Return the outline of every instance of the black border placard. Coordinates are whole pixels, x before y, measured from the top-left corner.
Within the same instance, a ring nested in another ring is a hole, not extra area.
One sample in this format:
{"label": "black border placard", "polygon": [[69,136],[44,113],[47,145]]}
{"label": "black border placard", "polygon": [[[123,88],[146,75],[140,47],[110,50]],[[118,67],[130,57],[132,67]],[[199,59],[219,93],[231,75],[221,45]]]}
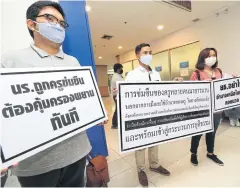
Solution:
{"label": "black border placard", "polygon": [[217,111],[222,111],[236,107],[239,107],[239,104],[235,105],[231,105],[227,107],[218,109],[216,109],[216,99],[215,95],[216,97],[215,92],[215,83],[219,82],[223,82],[227,80],[240,79],[240,77],[236,77],[234,78],[230,78],[217,80],[213,82],[213,96],[214,104],[213,102],[214,106],[214,111],[219,112]]}
{"label": "black border placard", "polygon": [[103,116],[93,121],[83,125],[82,126],[70,131],[63,134],[45,142],[38,145],[22,152],[18,154],[6,159],[3,153],[3,149],[1,145],[1,158],[3,163],[7,162],[11,160],[29,152],[47,144],[56,140],[69,134],[74,132],[95,122],[96,122],[101,119],[106,118],[106,114],[104,112],[104,108],[101,102],[101,100],[97,89],[96,82],[93,80],[95,79],[90,68],[84,68],[82,69],[69,69],[55,70],[37,71],[18,72],[14,72],[2,73],[0,75],[3,76],[15,75],[24,74],[42,74],[46,73],[63,72],[82,71],[89,71],[90,74],[92,79],[95,90],[95,91],[97,94],[98,100],[101,106],[101,111],[102,109]]}
{"label": "black border placard", "polygon": [[[213,111],[213,107],[212,103],[213,103],[212,97],[210,97],[211,106],[211,110],[210,114],[211,118],[211,122],[212,128],[208,130],[197,132],[194,133],[181,136],[163,140],[147,144],[139,145],[141,146],[132,147],[127,149],[123,149],[122,130],[122,118],[119,118],[120,123],[119,127],[120,135],[120,146],[121,152],[125,152],[139,148],[146,147],[152,145],[159,144],[163,142],[169,141],[181,138],[186,137],[193,135],[199,134],[212,131],[214,130]],[[118,108],[120,117],[122,116],[121,107],[121,86],[128,85],[148,85],[171,84],[169,85],[176,84],[209,84],[210,86],[210,94],[212,90],[212,86],[211,82],[157,82],[153,82],[135,83],[130,83],[124,82],[126,83],[119,83],[118,88],[119,91],[118,96],[118,101],[119,103]]]}

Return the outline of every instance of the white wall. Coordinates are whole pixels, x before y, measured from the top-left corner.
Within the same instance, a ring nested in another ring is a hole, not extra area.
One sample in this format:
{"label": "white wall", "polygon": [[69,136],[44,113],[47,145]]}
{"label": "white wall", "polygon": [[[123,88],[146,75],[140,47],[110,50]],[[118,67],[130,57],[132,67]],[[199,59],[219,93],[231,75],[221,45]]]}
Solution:
{"label": "white wall", "polygon": [[32,41],[32,40],[29,34],[26,24],[26,13],[27,9],[32,3],[36,1],[37,0],[2,0],[1,3],[1,11],[0,11],[2,15],[1,22],[2,27],[1,30],[1,54],[2,54],[8,51],[20,49],[28,47]]}
{"label": "white wall", "polygon": [[[214,47],[218,50],[219,54],[219,65],[223,70],[227,72],[236,74],[240,74],[240,12],[240,7],[239,5],[229,9],[229,14],[223,14],[218,17],[213,16],[205,20],[199,22],[189,27],[175,33],[171,34],[156,41],[150,43],[152,47],[153,52],[156,52],[175,47],[199,40],[201,43],[201,48],[210,47]],[[136,58],[133,50],[127,53],[120,56],[121,63],[134,59]]]}
{"label": "white wall", "polygon": [[[31,37],[28,31],[26,23],[26,12],[29,6],[33,3],[37,1],[38,0],[0,0],[0,21],[1,25],[0,30],[0,43],[1,45],[0,50],[0,54],[10,51],[15,50],[22,49],[28,47],[33,42]],[[0,61],[1,59],[1,55],[0,56]]]}

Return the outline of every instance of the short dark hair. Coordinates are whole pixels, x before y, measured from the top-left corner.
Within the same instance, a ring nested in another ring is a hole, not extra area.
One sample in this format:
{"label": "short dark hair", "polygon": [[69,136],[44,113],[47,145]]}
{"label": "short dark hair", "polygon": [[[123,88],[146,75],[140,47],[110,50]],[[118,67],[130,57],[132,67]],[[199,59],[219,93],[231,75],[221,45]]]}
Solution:
{"label": "short dark hair", "polygon": [[135,53],[136,55],[140,53],[138,52],[140,52],[142,48],[147,46],[150,47],[150,44],[144,43],[137,45],[135,49]]}
{"label": "short dark hair", "polygon": [[[38,1],[34,3],[27,9],[26,16],[27,21],[29,19],[30,19],[34,21],[36,21],[36,17],[38,16],[40,12],[44,7],[49,6],[54,8],[59,11],[61,15],[62,15],[64,19],[65,17],[65,15],[63,10],[59,3],[51,1]],[[33,33],[33,31],[29,29],[29,32],[32,38],[34,38]]]}
{"label": "short dark hair", "polygon": [[[205,59],[209,57],[210,51],[214,51],[216,55],[217,58],[217,50],[214,48],[207,48],[203,49],[200,53],[198,57],[198,60],[195,67],[197,68],[195,69],[204,70],[205,64]],[[216,61],[216,62],[212,67],[212,68],[216,68],[218,65],[218,61]]]}
{"label": "short dark hair", "polygon": [[116,70],[123,68],[122,64],[118,63],[116,63],[117,64],[114,64],[113,68],[115,73],[118,71]]}

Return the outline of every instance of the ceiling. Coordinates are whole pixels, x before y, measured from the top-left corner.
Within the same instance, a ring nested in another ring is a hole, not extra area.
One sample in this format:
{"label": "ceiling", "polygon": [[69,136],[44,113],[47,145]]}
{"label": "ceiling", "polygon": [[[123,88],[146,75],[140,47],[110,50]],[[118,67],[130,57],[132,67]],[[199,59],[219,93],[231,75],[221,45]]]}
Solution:
{"label": "ceiling", "polygon": [[[88,13],[95,59],[96,64],[104,64],[111,65],[115,63],[115,56],[133,49],[138,44],[142,42],[149,42],[189,26],[193,24],[192,20],[197,18],[204,19],[215,14],[216,11],[227,5],[230,7],[240,2],[234,1],[192,1],[192,13],[170,5],[161,1],[155,2],[150,0],[140,1],[96,1],[87,0],[87,5],[91,7],[91,9]],[[111,40],[104,40],[100,38],[105,34],[114,36]],[[164,29],[160,30],[156,30],[158,25],[164,25]],[[120,44],[123,48],[121,50],[117,49]],[[101,55],[102,59],[97,58]]]}

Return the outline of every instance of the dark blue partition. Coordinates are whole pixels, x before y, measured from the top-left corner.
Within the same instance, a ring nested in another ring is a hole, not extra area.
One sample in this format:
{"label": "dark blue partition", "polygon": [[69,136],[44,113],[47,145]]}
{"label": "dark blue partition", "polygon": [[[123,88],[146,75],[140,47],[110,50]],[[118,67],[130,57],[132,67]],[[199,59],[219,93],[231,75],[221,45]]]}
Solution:
{"label": "dark blue partition", "polygon": [[[89,25],[88,18],[85,8],[86,4],[85,1],[73,1],[59,0],[60,3],[66,15],[66,19],[70,26],[67,30],[66,34],[66,38],[64,42],[63,47],[64,52],[77,58],[82,66],[92,66],[93,70],[96,77],[96,68],[94,60],[92,45]],[[103,126],[95,126],[87,130],[87,134],[91,143],[93,150],[91,151],[95,154],[100,154],[104,156],[108,155],[105,133]]]}

